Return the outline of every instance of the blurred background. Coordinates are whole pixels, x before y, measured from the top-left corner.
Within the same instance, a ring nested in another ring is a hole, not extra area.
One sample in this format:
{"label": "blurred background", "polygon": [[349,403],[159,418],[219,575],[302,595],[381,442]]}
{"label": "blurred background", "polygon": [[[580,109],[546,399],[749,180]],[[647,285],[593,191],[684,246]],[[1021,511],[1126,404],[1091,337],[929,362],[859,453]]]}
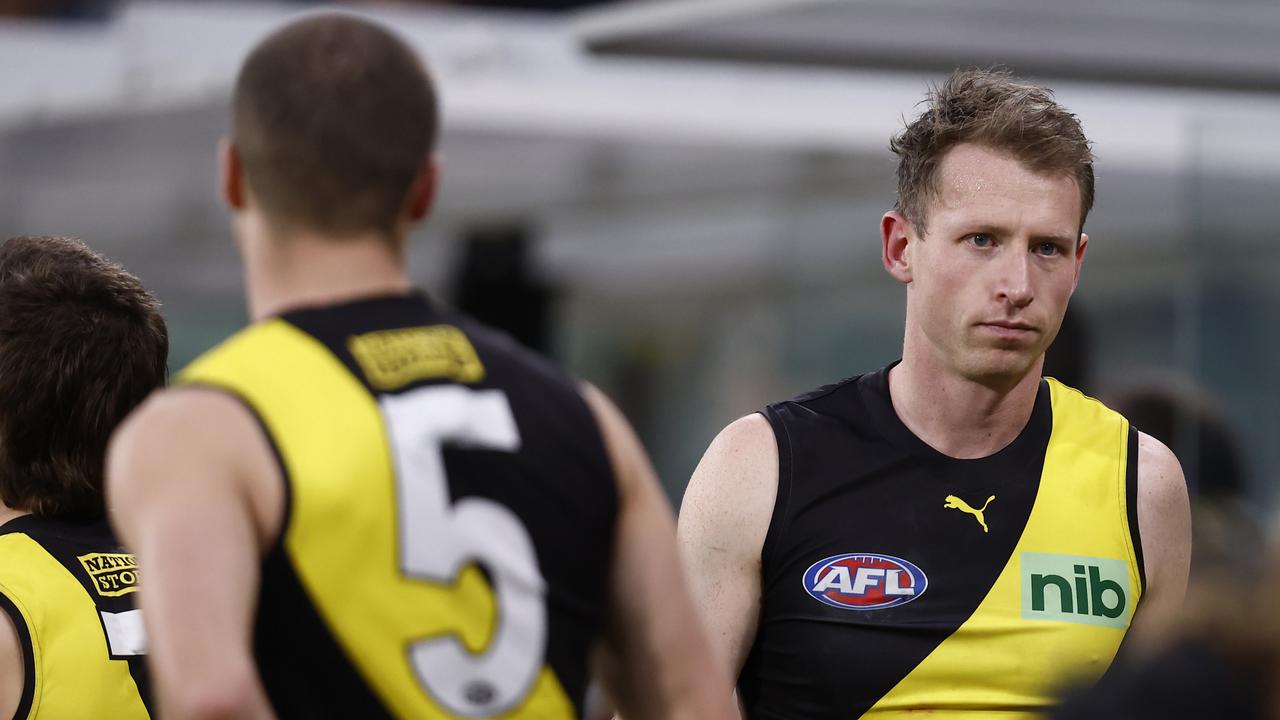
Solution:
{"label": "blurred background", "polygon": [[[445,177],[438,210],[414,240],[411,272],[430,292],[512,332],[612,394],[636,425],[676,501],[704,448],[724,424],[765,404],[888,363],[900,354],[904,292],[879,267],[878,219],[893,203],[894,176],[888,141],[916,111],[927,87],[956,66],[1000,64],[1055,89],[1061,102],[1080,116],[1097,152],[1098,188],[1083,279],[1048,371],[1128,412],[1139,426],[1174,445],[1199,492],[1238,499],[1258,514],[1273,503],[1280,457],[1280,282],[1280,4],[1270,0],[861,0],[694,0],[606,3],[565,0],[345,4],[383,19],[418,48],[433,69],[443,101]],[[249,47],[292,13],[319,6],[310,3],[0,0],[0,234],[75,234],[136,272],[163,302],[173,337],[173,370],[245,322],[241,278],[225,215],[214,192],[214,147],[228,126],[228,97],[236,68]]]}

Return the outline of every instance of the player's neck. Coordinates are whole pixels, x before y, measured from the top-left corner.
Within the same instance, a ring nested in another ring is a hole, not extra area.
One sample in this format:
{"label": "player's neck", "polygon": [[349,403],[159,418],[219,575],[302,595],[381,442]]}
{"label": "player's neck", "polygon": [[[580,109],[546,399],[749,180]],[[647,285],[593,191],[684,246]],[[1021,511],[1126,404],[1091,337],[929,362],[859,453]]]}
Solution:
{"label": "player's neck", "polygon": [[0,526],[16,518],[30,514],[29,511],[11,508],[0,502]]}
{"label": "player's neck", "polygon": [[920,355],[906,351],[902,362],[893,368],[889,377],[890,395],[894,411],[910,431],[926,443],[947,456],[964,459],[985,457],[1000,451],[1017,437],[1031,418],[1039,385],[1041,362],[1037,361],[1025,376],[999,384],[988,384],[964,378]]}
{"label": "player's neck", "polygon": [[403,238],[390,238],[372,233],[337,239],[303,233],[291,233],[286,237],[262,234],[242,238],[250,319],[255,322],[296,308],[334,304],[366,297],[407,293],[412,288],[405,267]]}

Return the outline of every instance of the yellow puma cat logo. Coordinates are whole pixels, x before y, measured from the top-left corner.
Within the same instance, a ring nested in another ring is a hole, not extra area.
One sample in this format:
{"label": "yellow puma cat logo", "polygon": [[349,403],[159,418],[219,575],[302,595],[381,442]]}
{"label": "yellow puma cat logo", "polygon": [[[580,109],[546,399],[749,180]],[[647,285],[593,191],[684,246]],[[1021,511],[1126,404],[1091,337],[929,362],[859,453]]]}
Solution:
{"label": "yellow puma cat logo", "polygon": [[954,495],[947,495],[945,499],[945,503],[944,507],[950,509],[957,509],[963,512],[974,516],[983,529],[984,533],[989,532],[988,527],[984,519],[984,512],[988,505],[995,499],[994,495],[988,497],[981,509],[975,509],[963,500]]}

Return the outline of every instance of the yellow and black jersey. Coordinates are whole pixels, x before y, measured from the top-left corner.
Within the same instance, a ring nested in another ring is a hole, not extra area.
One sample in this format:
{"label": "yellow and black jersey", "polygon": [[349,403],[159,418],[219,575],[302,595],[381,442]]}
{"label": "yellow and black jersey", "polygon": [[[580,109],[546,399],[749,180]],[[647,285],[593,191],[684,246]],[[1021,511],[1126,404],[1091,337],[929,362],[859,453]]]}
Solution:
{"label": "yellow and black jersey", "polygon": [[222,389],[242,399],[260,420],[277,453],[287,485],[287,512],[280,541],[264,560],[255,638],[259,670],[275,710],[285,717],[524,718],[581,718],[589,650],[603,623],[617,502],[614,480],[598,426],[573,381],[505,336],[438,307],[416,293],[297,311],[250,326],[190,365],[179,382]]}
{"label": "yellow and black jersey", "polygon": [[0,603],[15,626],[23,650],[24,672],[23,691],[15,719],[40,718],[63,720],[107,718],[126,720],[148,717],[146,668],[144,663],[145,639],[140,611],[133,607],[139,580],[135,557],[122,551],[105,522],[81,523],[22,516],[0,526]]}
{"label": "yellow and black jersey", "polygon": [[752,720],[929,717],[951,718],[1032,717],[1049,709],[1063,684],[1095,680],[1109,667],[1145,588],[1136,512],[1136,433],[1119,414],[1051,379],[1041,381],[1030,422],[1010,445],[990,457],[962,460],[945,457],[911,433],[892,410],[886,368],[766,408],[779,448],[779,489],[762,554],[762,604],[758,634],[738,682],[740,695]]}

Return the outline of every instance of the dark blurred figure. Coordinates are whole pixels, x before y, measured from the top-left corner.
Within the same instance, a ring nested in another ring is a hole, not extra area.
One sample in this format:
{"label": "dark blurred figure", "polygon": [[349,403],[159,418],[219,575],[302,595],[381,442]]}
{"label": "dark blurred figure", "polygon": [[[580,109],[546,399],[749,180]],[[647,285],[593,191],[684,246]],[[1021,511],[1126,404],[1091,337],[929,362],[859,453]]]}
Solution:
{"label": "dark blurred figure", "polygon": [[1252,579],[1262,570],[1257,549],[1264,546],[1263,528],[1248,497],[1247,468],[1235,435],[1215,396],[1189,378],[1168,376],[1110,393],[1107,398],[1108,404],[1131,419],[1134,426],[1162,441],[1182,459],[1192,505],[1193,528],[1192,578],[1226,567],[1236,568],[1242,575]]}
{"label": "dark blurred figure", "polygon": [[1110,406],[1130,419],[1134,426],[1164,442],[1182,461],[1191,496],[1217,501],[1241,498],[1247,490],[1246,471],[1234,433],[1218,402],[1208,391],[1189,379],[1172,378],[1148,384],[1130,387],[1111,393],[1107,399]]}
{"label": "dark blurred figure", "polygon": [[530,248],[530,233],[525,225],[509,224],[474,228],[465,236],[463,252],[454,277],[454,303],[457,308],[486,324],[507,331],[525,346],[550,355],[549,316],[554,293],[551,288],[533,273],[529,260]]}
{"label": "dark blurred figure", "polygon": [[[1089,395],[1093,394],[1091,371],[1092,346],[1088,326],[1088,315],[1078,304],[1074,303],[1068,307],[1057,336],[1046,352],[1042,375],[1054,378]],[[1123,413],[1122,408],[1113,408]]]}
{"label": "dark blurred figure", "polygon": [[1054,720],[1203,720],[1211,718],[1229,718],[1233,720],[1260,720],[1280,717],[1275,708],[1274,691],[1277,677],[1276,644],[1255,641],[1232,649],[1222,642],[1199,638],[1186,641],[1146,663],[1105,679],[1091,692],[1070,697],[1053,716]]}

